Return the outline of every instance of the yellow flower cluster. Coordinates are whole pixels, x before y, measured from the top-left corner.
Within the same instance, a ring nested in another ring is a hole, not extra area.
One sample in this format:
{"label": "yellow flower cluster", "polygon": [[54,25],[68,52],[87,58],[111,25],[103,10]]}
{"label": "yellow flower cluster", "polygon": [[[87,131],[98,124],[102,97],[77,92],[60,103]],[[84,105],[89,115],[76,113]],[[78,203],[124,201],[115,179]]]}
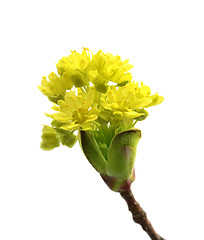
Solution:
{"label": "yellow flower cluster", "polygon": [[68,57],[64,57],[57,63],[58,76],[53,72],[48,76],[48,80],[44,76],[39,88],[51,101],[56,102],[64,97],[66,91],[72,89],[73,86],[82,88],[88,90],[91,85],[94,85],[96,90],[99,92],[105,93],[107,90],[109,82],[120,83],[127,82],[131,81],[132,77],[130,73],[126,73],[133,67],[131,64],[128,64],[128,59],[122,62],[120,56],[114,56],[110,53],[104,54],[101,50],[96,54],[91,53],[87,48],[84,48],[81,54],[75,51],[73,51]]}
{"label": "yellow flower cluster", "polygon": [[140,110],[143,108],[147,108],[147,107],[161,103],[163,101],[163,97],[158,96],[157,94],[155,95],[150,96],[151,92],[150,88],[142,83],[140,88],[139,84],[134,82],[130,82],[125,85],[126,86],[118,87],[114,86],[110,86],[106,94],[103,95],[101,100],[101,104],[103,108],[111,113],[113,118],[123,119],[124,118],[136,119],[142,115],[146,114]]}
{"label": "yellow flower cluster", "polygon": [[72,134],[76,130],[94,130],[99,129],[101,125],[112,126],[116,129],[121,127],[121,125],[128,126],[127,128],[133,127],[138,120],[144,120],[148,114],[145,108],[159,104],[163,101],[163,98],[157,94],[151,95],[151,89],[142,83],[140,85],[132,80],[131,73],[127,72],[133,67],[128,60],[122,61],[120,56],[115,56],[109,53],[105,54],[100,50],[95,55],[85,47],[81,54],[73,50],[68,57],[64,57],[58,62],[57,66],[58,74],[50,73],[47,80],[44,76],[39,88],[43,94],[47,96],[54,104],[53,109],[58,112],[51,114],[45,114],[53,119],[52,126],[56,131],[58,139],[62,138],[62,133],[64,138],[66,134]]}

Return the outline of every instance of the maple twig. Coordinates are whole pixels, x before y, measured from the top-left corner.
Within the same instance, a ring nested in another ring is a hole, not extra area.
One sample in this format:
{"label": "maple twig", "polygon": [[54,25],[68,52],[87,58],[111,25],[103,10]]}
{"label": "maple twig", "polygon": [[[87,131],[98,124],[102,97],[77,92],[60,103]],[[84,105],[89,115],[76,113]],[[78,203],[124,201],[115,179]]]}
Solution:
{"label": "maple twig", "polygon": [[158,235],[152,226],[149,220],[148,220],[146,212],[143,210],[139,204],[135,199],[131,190],[132,189],[128,189],[128,190],[120,192],[121,196],[124,198],[127,203],[129,211],[132,213],[133,219],[136,223],[140,224],[144,231],[149,235],[152,240],[166,240],[159,235],[159,233]]}

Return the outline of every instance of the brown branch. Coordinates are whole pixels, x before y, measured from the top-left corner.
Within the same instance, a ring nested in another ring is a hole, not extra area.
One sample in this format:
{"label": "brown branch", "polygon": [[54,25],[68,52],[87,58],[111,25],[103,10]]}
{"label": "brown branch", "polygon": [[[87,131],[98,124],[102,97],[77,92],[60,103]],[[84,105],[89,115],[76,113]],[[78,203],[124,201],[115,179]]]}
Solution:
{"label": "brown branch", "polygon": [[121,196],[124,198],[127,203],[129,211],[132,213],[133,219],[136,223],[140,224],[144,231],[149,235],[152,240],[166,240],[156,233],[150,222],[147,218],[147,216],[145,212],[141,207],[137,201],[135,199],[131,190],[131,189],[128,190],[120,192]]}

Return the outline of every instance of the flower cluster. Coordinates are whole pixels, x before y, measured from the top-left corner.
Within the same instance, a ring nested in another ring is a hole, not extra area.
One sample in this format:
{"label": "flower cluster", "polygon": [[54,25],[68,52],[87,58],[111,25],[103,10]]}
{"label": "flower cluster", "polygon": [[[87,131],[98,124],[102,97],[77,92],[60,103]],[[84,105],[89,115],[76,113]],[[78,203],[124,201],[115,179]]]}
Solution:
{"label": "flower cluster", "polygon": [[[148,86],[132,81],[132,76],[129,71],[133,66],[129,64],[129,60],[122,61],[120,56],[115,56],[109,53],[105,54],[100,50],[95,55],[85,47],[81,54],[73,50],[68,57],[64,57],[57,63],[57,75],[53,72],[48,75],[48,79],[44,76],[39,88],[43,94],[47,96],[49,100],[53,102],[54,105],[52,109],[56,111],[54,114],[45,114],[52,119],[51,127],[45,126],[43,131],[41,147],[47,151],[59,145],[58,141],[69,147],[73,146],[77,139],[75,134],[75,130],[92,131],[96,137],[100,143],[100,138],[108,131],[113,133],[110,139],[118,132],[133,128],[137,121],[144,120],[148,114],[146,108],[159,104],[163,101],[163,98],[157,94],[151,95],[151,91]],[[49,132],[49,144],[46,144],[46,136]]]}

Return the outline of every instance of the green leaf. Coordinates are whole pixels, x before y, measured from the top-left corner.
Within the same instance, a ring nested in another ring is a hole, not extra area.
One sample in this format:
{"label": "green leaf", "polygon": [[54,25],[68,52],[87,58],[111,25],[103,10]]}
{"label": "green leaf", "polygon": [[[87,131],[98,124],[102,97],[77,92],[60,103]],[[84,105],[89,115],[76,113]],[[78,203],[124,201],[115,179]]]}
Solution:
{"label": "green leaf", "polygon": [[42,134],[41,138],[42,138],[41,144],[41,148],[44,150],[48,151],[54,149],[55,147],[59,147],[60,143],[56,135],[56,134],[55,130],[51,127],[46,125],[45,124],[42,130]]}
{"label": "green leaf", "polygon": [[106,160],[101,152],[97,143],[93,135],[90,131],[81,131],[83,130],[79,131],[79,141],[82,149],[86,157],[90,163],[95,169],[97,171],[101,174],[105,174],[106,172],[106,164],[107,164]]}
{"label": "green leaf", "polygon": [[108,153],[107,171],[107,175],[113,177],[117,178],[118,180],[122,182],[131,178],[135,160],[136,153],[136,149],[138,142],[141,137],[141,130],[132,129],[117,134],[113,139],[110,145]]}

